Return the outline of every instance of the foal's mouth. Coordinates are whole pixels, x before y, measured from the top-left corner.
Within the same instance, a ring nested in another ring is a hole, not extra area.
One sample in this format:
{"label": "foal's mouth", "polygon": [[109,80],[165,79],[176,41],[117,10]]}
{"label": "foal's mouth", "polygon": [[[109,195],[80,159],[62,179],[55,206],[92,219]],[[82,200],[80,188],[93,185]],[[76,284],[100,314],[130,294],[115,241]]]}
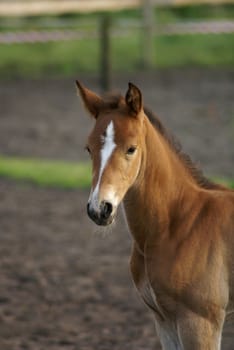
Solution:
{"label": "foal's mouth", "polygon": [[115,215],[112,216],[112,217],[106,220],[105,220],[101,218],[97,218],[95,219],[91,218],[97,225],[102,226],[108,226],[112,224],[115,218]]}

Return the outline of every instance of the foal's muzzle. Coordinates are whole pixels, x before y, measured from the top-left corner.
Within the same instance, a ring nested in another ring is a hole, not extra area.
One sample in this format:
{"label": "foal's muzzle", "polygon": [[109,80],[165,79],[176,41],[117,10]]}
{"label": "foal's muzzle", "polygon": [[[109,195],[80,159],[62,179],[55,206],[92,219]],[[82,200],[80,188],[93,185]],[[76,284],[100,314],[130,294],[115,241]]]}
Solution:
{"label": "foal's muzzle", "polygon": [[93,209],[91,205],[88,201],[87,208],[87,212],[89,216],[96,224],[104,226],[111,224],[114,218],[114,213],[113,206],[110,202],[106,201],[103,201],[100,203],[99,210],[95,210],[94,207]]}

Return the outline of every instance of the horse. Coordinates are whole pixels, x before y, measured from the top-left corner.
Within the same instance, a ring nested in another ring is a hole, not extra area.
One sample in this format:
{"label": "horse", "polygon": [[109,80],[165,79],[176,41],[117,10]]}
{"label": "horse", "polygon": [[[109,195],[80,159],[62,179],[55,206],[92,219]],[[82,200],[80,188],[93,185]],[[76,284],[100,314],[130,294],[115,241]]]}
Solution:
{"label": "horse", "polygon": [[117,209],[122,201],[127,222],[133,241],[130,262],[130,268],[134,284],[144,302],[153,313],[159,339],[164,350],[220,350],[223,325],[227,315],[234,312],[234,191],[208,180],[183,151],[175,139],[163,125],[159,118],[144,106],[142,94],[139,88],[130,82],[125,97],[118,95],[100,96],[77,81],[77,90],[87,110],[95,120],[94,128],[88,138],[86,148],[92,159],[92,185],[87,207],[88,216],[98,225],[106,226],[111,224],[116,217]]}

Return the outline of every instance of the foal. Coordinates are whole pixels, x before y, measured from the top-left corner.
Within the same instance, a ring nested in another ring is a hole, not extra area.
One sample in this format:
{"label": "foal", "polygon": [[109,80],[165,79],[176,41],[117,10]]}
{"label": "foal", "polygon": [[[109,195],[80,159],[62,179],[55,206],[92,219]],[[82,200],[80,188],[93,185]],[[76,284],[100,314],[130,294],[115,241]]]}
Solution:
{"label": "foal", "polygon": [[156,117],[143,108],[142,95],[140,90],[130,82],[125,98],[119,96],[102,98],[77,82],[78,90],[86,108],[96,120],[95,126],[88,140],[87,149],[91,156],[93,168],[92,187],[87,207],[88,215],[97,225],[108,225],[112,223],[119,205],[123,201],[127,222],[133,238],[132,254],[130,263],[133,280],[142,298],[155,315],[156,327],[163,349],[204,350],[220,350],[222,329],[226,314],[234,311],[234,192],[207,180],[194,166],[188,156],[184,155]]}

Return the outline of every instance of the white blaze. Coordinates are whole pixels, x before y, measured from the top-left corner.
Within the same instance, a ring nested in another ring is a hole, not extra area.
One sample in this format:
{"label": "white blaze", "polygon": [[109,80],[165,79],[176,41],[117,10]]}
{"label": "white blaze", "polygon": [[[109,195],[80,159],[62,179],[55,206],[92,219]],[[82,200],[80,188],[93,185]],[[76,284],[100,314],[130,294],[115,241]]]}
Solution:
{"label": "white blaze", "polygon": [[99,188],[103,172],[116,146],[115,142],[114,141],[114,125],[112,120],[108,125],[105,134],[105,136],[102,136],[103,146],[101,150],[101,161],[98,180],[95,188],[92,192],[91,190],[90,198],[90,202],[95,209],[98,209],[98,200]]}

